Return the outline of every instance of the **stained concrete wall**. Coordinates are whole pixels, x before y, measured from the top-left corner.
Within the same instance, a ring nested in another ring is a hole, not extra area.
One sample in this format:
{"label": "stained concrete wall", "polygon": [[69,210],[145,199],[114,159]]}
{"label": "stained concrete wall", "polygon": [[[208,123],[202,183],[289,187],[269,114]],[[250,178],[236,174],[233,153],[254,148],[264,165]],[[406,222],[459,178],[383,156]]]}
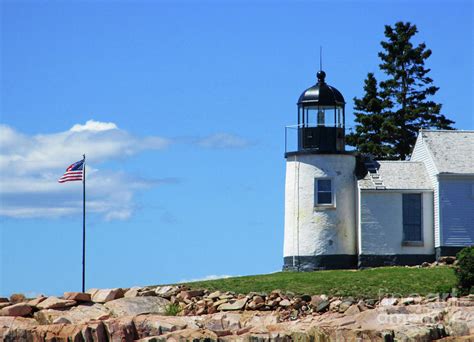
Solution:
{"label": "stained concrete wall", "polygon": [[[354,170],[355,166],[355,156],[347,154],[336,155],[320,154],[288,156],[286,164],[284,257],[299,256],[350,255],[356,255],[355,184]],[[315,207],[314,179],[326,177],[332,178],[333,188],[335,192],[335,205],[327,208]]]}

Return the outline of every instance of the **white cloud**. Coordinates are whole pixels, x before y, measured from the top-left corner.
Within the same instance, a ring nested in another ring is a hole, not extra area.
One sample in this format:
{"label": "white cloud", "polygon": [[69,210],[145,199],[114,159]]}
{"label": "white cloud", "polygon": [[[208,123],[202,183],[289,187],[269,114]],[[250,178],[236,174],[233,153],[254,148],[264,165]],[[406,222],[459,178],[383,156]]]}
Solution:
{"label": "white cloud", "polygon": [[69,130],[73,132],[92,131],[104,131],[114,129],[118,129],[118,128],[115,123],[109,122],[101,122],[93,120],[88,120],[85,125],[77,124],[76,124]]}
{"label": "white cloud", "polygon": [[92,168],[100,162],[132,155],[144,150],[159,150],[169,146],[170,140],[160,137],[136,137],[120,129],[113,123],[106,123],[90,120],[83,125],[74,125],[70,130],[57,133],[33,135],[29,136],[21,133],[6,125],[0,125],[0,215],[16,218],[55,217],[67,216],[82,212],[82,199],[81,182],[58,184],[57,180],[68,165],[81,158],[82,154],[86,152],[88,165],[86,169],[87,179],[87,212],[101,215],[105,220],[128,219],[136,208],[133,199],[137,191],[159,184],[176,182],[176,179],[141,179],[121,172]]}
{"label": "white cloud", "polygon": [[[27,174],[35,170],[51,170],[57,168],[65,168],[74,156],[79,160],[84,153],[88,156],[88,161],[92,163],[101,162],[116,158],[129,156],[144,150],[159,150],[165,148],[172,142],[168,139],[154,136],[150,137],[134,137],[127,132],[119,129],[95,130],[84,129],[77,131],[69,130],[64,132],[26,136],[5,125],[0,125],[0,146],[1,150],[0,159],[0,170],[9,170],[21,174]],[[101,123],[97,122],[93,126],[100,127]],[[83,127],[88,126],[87,122]]]}
{"label": "white cloud", "polygon": [[[138,191],[160,184],[175,183],[177,179],[142,179],[120,172],[97,168],[101,163],[130,156],[146,150],[162,150],[174,143],[180,143],[179,139],[170,139],[158,136],[138,137],[118,128],[115,123],[89,120],[84,124],[75,124],[69,130],[54,133],[30,135],[24,134],[7,125],[0,125],[0,216],[16,218],[59,217],[80,213],[82,209],[82,194],[80,182],[58,184],[57,180],[68,165],[82,158],[83,153],[87,158],[87,212],[101,215],[105,220],[128,219],[136,208],[133,198]],[[243,138],[227,133],[218,133],[202,138],[191,138],[191,143],[204,148],[242,148],[248,146],[249,142]]]}

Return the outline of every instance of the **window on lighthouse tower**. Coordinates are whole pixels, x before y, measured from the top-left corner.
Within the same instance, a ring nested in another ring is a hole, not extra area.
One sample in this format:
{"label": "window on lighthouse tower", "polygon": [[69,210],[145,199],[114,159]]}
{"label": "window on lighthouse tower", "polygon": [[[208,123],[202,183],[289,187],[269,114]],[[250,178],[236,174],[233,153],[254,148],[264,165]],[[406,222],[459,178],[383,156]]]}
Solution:
{"label": "window on lighthouse tower", "polygon": [[320,179],[315,179],[315,205],[318,206],[324,206],[333,205],[333,187],[332,180],[328,178],[322,178]]}

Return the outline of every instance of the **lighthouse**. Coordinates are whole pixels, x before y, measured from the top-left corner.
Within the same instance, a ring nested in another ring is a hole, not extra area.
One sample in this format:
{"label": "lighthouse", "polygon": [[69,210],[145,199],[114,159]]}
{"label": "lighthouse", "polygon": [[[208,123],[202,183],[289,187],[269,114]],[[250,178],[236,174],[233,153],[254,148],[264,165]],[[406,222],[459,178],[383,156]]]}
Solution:
{"label": "lighthouse", "polygon": [[[357,266],[356,201],[355,154],[345,151],[345,101],[343,96],[336,88],[326,84],[326,75],[324,71],[318,71],[316,84],[302,92],[297,104],[297,124],[286,127],[285,157],[286,161],[284,242],[284,270],[305,271],[328,269],[353,268]],[[292,143],[294,148],[288,148]]]}

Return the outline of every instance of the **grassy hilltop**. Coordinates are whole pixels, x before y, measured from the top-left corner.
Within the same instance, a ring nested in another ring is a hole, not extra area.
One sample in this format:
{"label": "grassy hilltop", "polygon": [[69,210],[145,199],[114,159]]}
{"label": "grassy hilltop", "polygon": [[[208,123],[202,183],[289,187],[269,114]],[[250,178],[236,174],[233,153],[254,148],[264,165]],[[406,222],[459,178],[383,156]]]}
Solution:
{"label": "grassy hilltop", "polygon": [[246,276],[187,283],[191,288],[203,288],[211,290],[232,291],[238,293],[261,292],[269,292],[276,289],[297,294],[324,294],[338,296],[351,296],[359,298],[374,298],[385,294],[405,296],[412,295],[425,295],[432,293],[450,292],[455,285],[456,281],[453,269],[449,267],[444,266],[428,268],[394,267],[385,267],[362,270],[337,270],[310,272],[281,272],[263,275]]}

